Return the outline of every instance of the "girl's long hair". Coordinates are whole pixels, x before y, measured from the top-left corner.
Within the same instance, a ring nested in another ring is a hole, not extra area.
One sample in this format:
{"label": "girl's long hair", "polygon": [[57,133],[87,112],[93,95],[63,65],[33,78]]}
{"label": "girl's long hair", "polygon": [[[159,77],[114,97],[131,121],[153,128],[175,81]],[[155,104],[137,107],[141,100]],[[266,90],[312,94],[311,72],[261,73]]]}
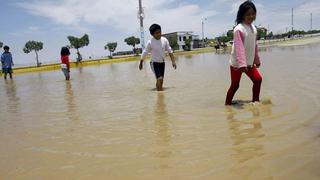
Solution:
{"label": "girl's long hair", "polygon": [[255,12],[257,12],[256,8],[253,2],[249,0],[246,1],[240,5],[237,15],[236,23],[237,25],[243,22],[245,13],[250,9],[252,8]]}

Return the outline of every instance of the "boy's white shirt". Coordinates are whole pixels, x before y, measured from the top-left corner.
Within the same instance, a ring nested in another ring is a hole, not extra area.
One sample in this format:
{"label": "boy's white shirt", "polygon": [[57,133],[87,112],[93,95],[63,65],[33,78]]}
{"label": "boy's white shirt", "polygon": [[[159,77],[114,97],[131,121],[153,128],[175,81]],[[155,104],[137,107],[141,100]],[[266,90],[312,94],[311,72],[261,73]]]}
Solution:
{"label": "boy's white shirt", "polygon": [[144,59],[148,53],[151,53],[151,60],[152,62],[156,62],[163,63],[165,60],[166,51],[169,53],[173,53],[172,49],[170,46],[169,42],[165,37],[161,37],[161,39],[157,40],[154,38],[150,39],[147,43],[147,45],[141,56],[141,59],[144,60]]}

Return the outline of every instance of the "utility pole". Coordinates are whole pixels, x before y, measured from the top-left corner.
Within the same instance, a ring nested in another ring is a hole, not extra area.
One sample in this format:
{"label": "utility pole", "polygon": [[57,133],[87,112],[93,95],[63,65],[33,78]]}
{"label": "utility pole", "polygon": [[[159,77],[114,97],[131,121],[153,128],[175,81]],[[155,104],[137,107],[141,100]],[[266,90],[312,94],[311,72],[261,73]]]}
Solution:
{"label": "utility pole", "polygon": [[310,17],[311,17],[310,28],[311,32],[313,29],[313,14],[311,12]]}
{"label": "utility pole", "polygon": [[292,8],[292,32],[291,30],[292,38],[293,38],[294,22],[294,8]]}
{"label": "utility pole", "polygon": [[202,46],[205,47],[204,42],[204,21],[208,20],[206,19],[208,18],[204,18],[203,20],[202,18]]}
{"label": "utility pole", "polygon": [[284,42],[286,39],[287,36],[288,38],[288,30],[289,28],[287,26],[285,32],[286,36],[284,38]]}
{"label": "utility pole", "polygon": [[138,17],[140,21],[140,27],[141,39],[140,43],[141,41],[141,47],[143,51],[145,49],[144,34],[144,27],[143,23],[144,15],[144,11],[142,5],[142,0],[139,0],[139,4]]}
{"label": "utility pole", "polygon": [[310,17],[310,36],[312,37],[313,21],[313,15],[311,12]]}

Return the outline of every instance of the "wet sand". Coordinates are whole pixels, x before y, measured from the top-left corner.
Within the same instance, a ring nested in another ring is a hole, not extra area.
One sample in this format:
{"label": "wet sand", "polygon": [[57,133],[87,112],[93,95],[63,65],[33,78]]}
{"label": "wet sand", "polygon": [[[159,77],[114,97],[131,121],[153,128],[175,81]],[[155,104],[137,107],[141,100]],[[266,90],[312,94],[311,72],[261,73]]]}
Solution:
{"label": "wet sand", "polygon": [[241,104],[228,109],[224,105],[225,95],[229,85],[228,55],[212,53],[178,56],[178,68],[175,72],[168,61],[166,65],[165,92],[154,92],[154,78],[148,64],[142,72],[137,70],[138,62],[131,62],[72,69],[71,82],[65,82],[61,71],[44,72],[16,75],[14,81],[0,81],[0,179],[211,179],[320,179],[320,83],[319,78],[320,58],[320,43],[306,46],[274,47],[265,48],[261,51],[263,83],[261,96],[264,102],[255,104],[247,103],[251,96],[251,81],[244,75],[239,90],[235,98]]}

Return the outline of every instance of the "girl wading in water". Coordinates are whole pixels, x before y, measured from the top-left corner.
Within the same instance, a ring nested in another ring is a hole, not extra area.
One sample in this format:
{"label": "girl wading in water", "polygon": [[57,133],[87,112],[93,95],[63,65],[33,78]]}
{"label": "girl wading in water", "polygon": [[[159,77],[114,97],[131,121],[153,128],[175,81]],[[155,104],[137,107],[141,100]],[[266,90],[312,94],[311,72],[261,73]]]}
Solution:
{"label": "girl wading in water", "polygon": [[257,11],[255,5],[250,1],[245,1],[239,8],[236,21],[237,25],[234,29],[234,41],[230,61],[231,85],[227,93],[225,105],[231,105],[233,97],[238,89],[242,74],[244,73],[252,80],[253,84],[252,93],[253,93],[252,102],[260,101],[260,91],[262,80],[262,78],[258,70],[261,64],[258,52],[257,39],[257,30],[253,23],[256,18]]}

